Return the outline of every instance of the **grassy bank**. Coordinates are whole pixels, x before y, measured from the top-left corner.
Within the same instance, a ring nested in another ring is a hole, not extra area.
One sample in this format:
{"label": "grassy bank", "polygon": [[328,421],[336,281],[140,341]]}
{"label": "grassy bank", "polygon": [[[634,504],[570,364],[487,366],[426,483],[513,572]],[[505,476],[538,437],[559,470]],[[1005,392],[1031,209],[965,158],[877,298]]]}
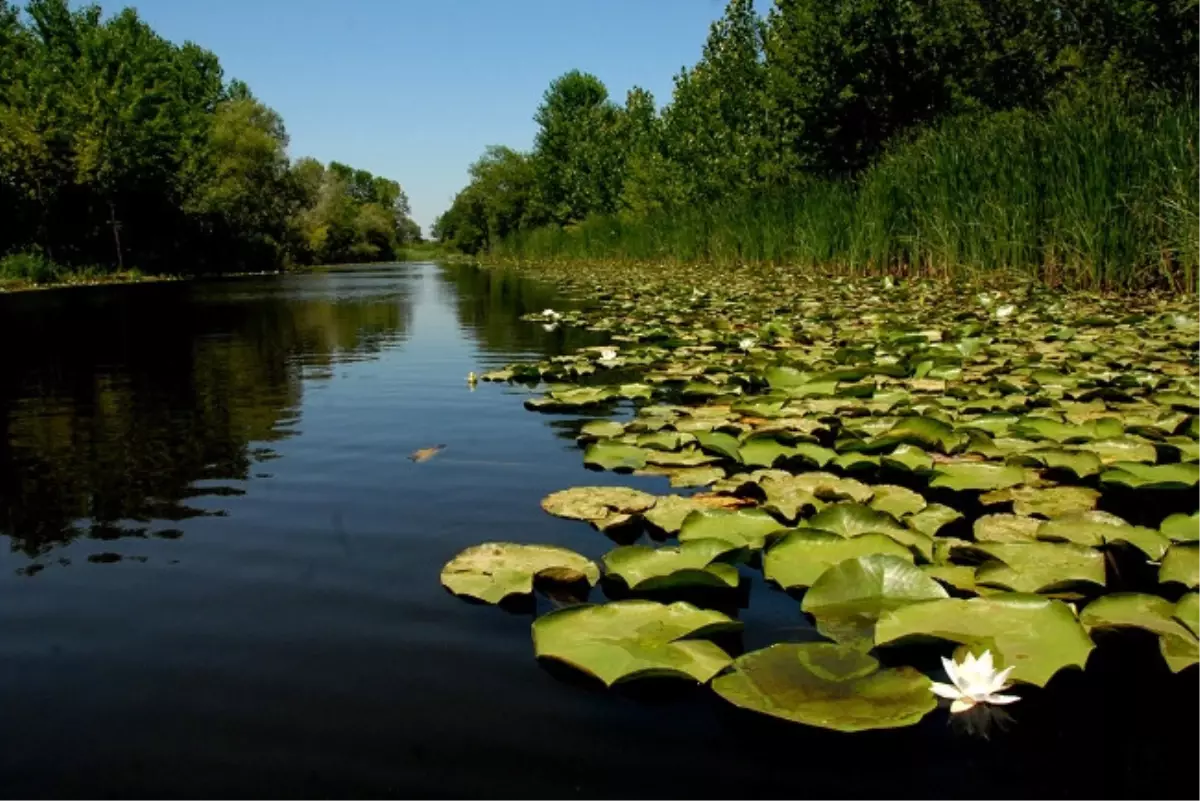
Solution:
{"label": "grassy bank", "polygon": [[862,274],[891,273],[974,279],[989,272],[1016,272],[1050,284],[1092,289],[1135,289],[1154,287],[1195,292],[1200,257],[1196,113],[1191,103],[1133,108],[1123,103],[1063,105],[1045,116],[1022,111],[954,119],[897,146],[855,181],[813,181],[798,189],[743,198],[708,208],[681,208],[642,217],[599,214],[569,227],[548,226],[507,237],[491,250],[496,259],[521,261],[616,261],[722,265],[781,264]]}

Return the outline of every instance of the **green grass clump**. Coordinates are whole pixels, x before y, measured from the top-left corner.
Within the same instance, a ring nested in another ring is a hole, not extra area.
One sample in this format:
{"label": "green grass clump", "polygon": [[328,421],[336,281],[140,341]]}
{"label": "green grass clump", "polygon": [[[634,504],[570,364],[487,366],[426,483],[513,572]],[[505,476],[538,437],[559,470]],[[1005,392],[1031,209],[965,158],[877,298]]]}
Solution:
{"label": "green grass clump", "polygon": [[1061,104],[1045,114],[1017,111],[953,118],[894,147],[855,180],[805,180],[792,187],[729,200],[709,208],[679,208],[639,218],[623,215],[594,216],[569,227],[549,226],[512,235],[493,249],[494,257],[525,260],[614,260],[735,265],[750,263],[788,264],[854,272],[935,275],[953,279],[995,272],[1017,272],[1051,284],[1093,289],[1167,288],[1195,292],[1200,255],[1197,140],[1200,130],[1192,103],[1093,101]]}

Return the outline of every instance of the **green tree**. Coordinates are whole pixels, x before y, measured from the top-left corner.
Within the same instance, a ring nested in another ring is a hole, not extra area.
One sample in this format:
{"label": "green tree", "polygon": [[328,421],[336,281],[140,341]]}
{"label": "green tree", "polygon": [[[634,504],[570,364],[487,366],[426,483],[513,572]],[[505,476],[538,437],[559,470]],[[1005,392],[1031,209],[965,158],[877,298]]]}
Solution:
{"label": "green tree", "polygon": [[535,139],[533,155],[539,190],[539,204],[549,219],[560,224],[580,221],[591,213],[610,213],[615,211],[620,190],[622,153],[615,135],[619,124],[619,110],[609,101],[606,86],[593,75],[572,71],[552,81],[535,116],[539,129]]}
{"label": "green tree", "polygon": [[664,113],[664,133],[667,152],[689,182],[684,194],[690,203],[710,203],[723,196],[740,194],[758,185],[763,167],[764,106],[763,94],[766,75],[763,59],[763,23],[754,10],[751,0],[731,0],[722,17],[712,24],[699,63],[676,76],[672,103]]}

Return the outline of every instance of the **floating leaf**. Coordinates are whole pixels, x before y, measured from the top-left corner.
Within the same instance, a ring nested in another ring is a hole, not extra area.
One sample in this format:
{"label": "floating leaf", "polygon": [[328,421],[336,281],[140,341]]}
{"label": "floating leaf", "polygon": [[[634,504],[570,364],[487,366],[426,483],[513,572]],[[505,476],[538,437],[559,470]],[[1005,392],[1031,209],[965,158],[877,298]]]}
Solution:
{"label": "floating leaf", "polygon": [[613,471],[622,470],[629,471],[645,467],[646,463],[647,451],[635,446],[614,442],[610,440],[600,440],[588,446],[584,453],[584,464],[590,466]]}
{"label": "floating leaf", "polygon": [[1170,669],[1176,673],[1200,661],[1200,647],[1197,643],[1195,634],[1175,619],[1176,605],[1157,596],[1138,593],[1117,593],[1097,599],[1080,612],[1080,622],[1089,630],[1100,627],[1134,627],[1143,629],[1159,635],[1161,652]]}
{"label": "floating leaf", "polygon": [[913,565],[909,559],[889,554],[871,554],[842,561],[826,570],[812,585],[804,597],[801,609],[815,616],[819,631],[837,641],[850,641],[870,637],[875,622],[882,614],[907,604],[947,597],[945,589]]}
{"label": "floating leaf", "polygon": [[847,538],[819,531],[801,531],[789,532],[769,548],[763,556],[763,575],[786,589],[811,586],[827,569],[845,560],[871,554],[891,554],[912,563],[914,557],[908,548],[881,534],[869,534]]}
{"label": "floating leaf", "polygon": [[1195,542],[1200,541],[1200,513],[1193,513],[1189,515],[1178,513],[1169,516],[1163,521],[1159,531],[1173,542]]}
{"label": "floating leaf", "polygon": [[442,568],[441,583],[454,594],[471,597],[490,603],[499,603],[510,595],[532,593],[534,578],[565,583],[584,581],[593,586],[599,579],[599,569],[593,562],[569,549],[546,545],[530,545],[502,542],[495,542],[473,546],[462,551]]}
{"label": "floating leaf", "polygon": [[1200,480],[1200,466],[1191,462],[1159,465],[1148,465],[1131,462],[1118,462],[1100,476],[1100,484],[1119,485],[1135,489],[1155,490],[1160,489],[1172,489],[1185,490],[1194,487]]}
{"label": "floating leaf", "polygon": [[915,446],[905,444],[899,446],[891,453],[880,457],[881,464],[891,468],[916,473],[922,473],[927,472],[933,468],[934,461],[928,453]]}
{"label": "floating leaf", "polygon": [[797,454],[796,450],[793,446],[765,437],[757,437],[742,444],[739,450],[740,460],[747,465],[769,467],[784,459]]}
{"label": "floating leaf", "polygon": [[834,533],[844,537],[853,537],[868,533],[877,533],[888,534],[892,532],[905,531],[903,526],[888,514],[857,503],[843,502],[828,506],[806,522],[808,527]]}
{"label": "floating leaf", "polygon": [[945,488],[957,491],[986,491],[1003,489],[1021,484],[1025,479],[1025,473],[1021,468],[1009,465],[983,462],[959,462],[955,463],[938,465],[934,472],[934,476],[930,483],[930,487]]}
{"label": "floating leaf", "polygon": [[691,498],[673,495],[658,497],[655,506],[643,513],[643,519],[658,529],[668,534],[674,534],[678,533],[685,518],[695,510],[708,508]]}
{"label": "floating leaf", "polygon": [[1179,582],[1189,589],[1196,589],[1200,584],[1200,547],[1196,544],[1177,544],[1169,546],[1164,556],[1158,574],[1159,583]]}
{"label": "floating leaf", "polygon": [[1046,592],[1079,582],[1088,582],[1103,586],[1106,579],[1104,555],[1094,549],[1067,543],[1031,542],[1012,542],[1008,543],[980,543],[976,547],[1000,563],[990,562],[976,570],[976,585],[988,585],[1023,593]]}
{"label": "floating leaf", "polygon": [[712,466],[694,467],[670,467],[658,465],[647,465],[647,467],[634,471],[634,475],[660,475],[668,478],[671,487],[682,488],[707,486],[725,477],[725,471],[721,468]]}
{"label": "floating leaf", "polygon": [[1087,511],[1094,509],[1101,494],[1091,488],[1070,486],[1041,487],[1013,487],[984,494],[979,498],[982,504],[993,504],[1012,501],[1014,512],[1020,515],[1039,515],[1043,517],[1052,518]]}
{"label": "floating leaf", "polygon": [[1001,667],[1013,666],[1012,679],[1043,687],[1057,671],[1065,667],[1083,667],[1094,645],[1067,605],[1059,600],[1013,593],[983,598],[938,600],[902,607],[883,616],[876,625],[875,638],[876,645],[884,645],[912,636],[930,636],[957,642],[975,649],[990,649]]}
{"label": "floating leaf", "polygon": [[940,504],[931,504],[920,512],[904,519],[905,525],[930,537],[934,536],[945,526],[964,517],[962,513],[950,507]]}
{"label": "floating leaf", "polygon": [[737,546],[757,550],[763,547],[768,536],[784,530],[784,526],[769,514],[759,509],[739,509],[732,511],[708,508],[692,512],[683,521],[679,535],[680,542],[697,539],[718,539]]}
{"label": "floating leaf", "polygon": [[1040,526],[1037,536],[1042,540],[1069,542],[1092,547],[1098,547],[1114,542],[1126,542],[1142,551],[1152,560],[1161,560],[1170,542],[1158,532],[1152,529],[1131,526],[1121,518],[1105,512],[1091,511],[1061,517],[1044,523]]}
{"label": "floating leaf", "polygon": [[580,430],[580,437],[591,440],[611,438],[621,435],[625,429],[625,424],[616,421],[604,420],[593,420],[584,424]]}
{"label": "floating leaf", "polygon": [[609,686],[618,682],[653,676],[672,676],[690,678],[703,684],[732,662],[729,656],[712,642],[696,638],[741,629],[741,624],[719,612],[700,609],[682,601],[667,605],[646,600],[632,599],[601,605],[578,605],[553,611],[536,619],[532,626],[535,656],[563,662],[597,678]]}
{"label": "floating leaf", "polygon": [[965,436],[954,431],[953,427],[939,420],[929,417],[903,417],[887,432],[878,438],[871,444],[875,447],[890,447],[898,444],[905,443],[918,446],[925,450],[936,450],[942,453],[950,453],[966,441]]}
{"label": "floating leaf", "polygon": [[1174,617],[1186,626],[1194,636],[1200,636],[1200,595],[1194,592],[1184,595],[1175,606]]}
{"label": "floating leaf", "polygon": [[915,514],[923,510],[927,504],[926,500],[918,493],[903,487],[892,485],[874,485],[874,495],[869,504],[871,508],[891,514],[898,519],[910,514]]}
{"label": "floating leaf", "polygon": [[731,671],[715,679],[712,686],[716,693],[736,706],[802,724],[845,732],[901,727],[915,724],[936,707],[936,697],[929,691],[930,681],[914,669],[906,667],[881,670],[878,661],[860,650],[828,643],[781,643],[742,655],[734,663]]}
{"label": "floating leaf", "polygon": [[716,454],[732,461],[741,462],[740,444],[736,437],[720,432],[700,431],[695,433],[696,440],[702,449],[711,453]]}
{"label": "floating leaf", "polygon": [[641,545],[630,545],[617,548],[602,557],[606,572],[621,578],[631,590],[640,591],[662,590],[686,586],[737,588],[740,574],[735,566],[715,561],[724,555],[737,550],[736,546],[722,540],[700,539],[681,543],[679,547],[653,548]]}
{"label": "floating leaf", "polygon": [[1076,451],[1053,449],[1031,451],[1026,453],[1027,457],[1048,468],[1068,470],[1080,478],[1097,474],[1101,470],[1102,462],[1096,454],[1084,451]]}
{"label": "floating leaf", "polygon": [[631,488],[621,487],[576,487],[549,494],[540,502],[543,510],[554,516],[590,522],[600,530],[604,530],[628,524],[636,514],[644,512],[655,505],[655,496]]}
{"label": "floating leaf", "polygon": [[994,514],[980,517],[975,521],[973,529],[975,539],[980,542],[1030,542],[1036,539],[1037,532],[1043,521],[1036,518],[1007,514]]}

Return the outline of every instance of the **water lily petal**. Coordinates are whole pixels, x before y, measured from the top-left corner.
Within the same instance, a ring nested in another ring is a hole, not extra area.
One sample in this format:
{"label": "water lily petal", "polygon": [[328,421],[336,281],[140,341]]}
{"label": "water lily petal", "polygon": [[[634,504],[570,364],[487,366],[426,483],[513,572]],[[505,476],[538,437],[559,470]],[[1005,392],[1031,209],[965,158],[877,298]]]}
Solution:
{"label": "water lily petal", "polygon": [[955,687],[961,691],[965,689],[964,684],[960,678],[959,667],[953,660],[943,657],[941,661],[948,677]]}
{"label": "water lily petal", "polygon": [[962,697],[962,693],[955,687],[948,684],[937,682],[931,682],[930,689],[934,694],[947,699],[956,700]]}
{"label": "water lily petal", "polygon": [[988,692],[995,693],[1005,689],[1009,686],[1007,682],[1008,677],[1016,666],[1010,666],[998,672],[990,681]]}
{"label": "water lily petal", "polygon": [[1013,703],[1020,700],[1020,697],[1011,695],[1005,695],[991,694],[981,699],[981,702],[995,705],[1003,705]]}
{"label": "water lily petal", "polygon": [[973,708],[976,702],[972,699],[968,698],[960,698],[953,701],[950,707],[950,712],[953,714],[961,713]]}

